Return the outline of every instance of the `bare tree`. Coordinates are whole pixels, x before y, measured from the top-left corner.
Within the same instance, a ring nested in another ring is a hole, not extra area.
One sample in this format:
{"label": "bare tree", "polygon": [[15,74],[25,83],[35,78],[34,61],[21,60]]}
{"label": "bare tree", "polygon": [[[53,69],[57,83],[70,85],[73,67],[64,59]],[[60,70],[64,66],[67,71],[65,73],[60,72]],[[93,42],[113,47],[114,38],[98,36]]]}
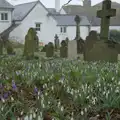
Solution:
{"label": "bare tree", "polygon": [[[74,0],[68,0],[68,2],[62,5],[61,9],[59,10],[61,11],[63,7],[67,5],[72,1]],[[85,0],[78,0],[83,2]]]}

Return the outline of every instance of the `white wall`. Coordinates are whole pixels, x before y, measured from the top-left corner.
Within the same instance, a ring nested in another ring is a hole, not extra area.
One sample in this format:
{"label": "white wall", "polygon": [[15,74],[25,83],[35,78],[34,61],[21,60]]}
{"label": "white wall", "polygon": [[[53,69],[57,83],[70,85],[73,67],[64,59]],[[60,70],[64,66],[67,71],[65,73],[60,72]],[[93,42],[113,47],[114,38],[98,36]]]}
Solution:
{"label": "white wall", "polygon": [[60,12],[60,14],[67,14],[63,8],[62,8]]}
{"label": "white wall", "polygon": [[[0,33],[7,29],[7,28],[11,26],[12,20],[12,14],[11,16],[12,12],[10,10],[0,9]],[[6,21],[1,20],[1,13],[8,13],[8,20]]]}
{"label": "white wall", "polygon": [[[60,27],[58,27],[59,31],[59,35],[58,33],[60,41],[65,39],[66,37],[70,38],[68,39],[71,40],[75,39],[76,33],[76,26],[68,26],[67,28],[67,32],[65,33],[60,33]],[[86,36],[88,36],[89,32],[89,30],[88,26],[80,26],[80,34],[81,38],[85,40]]]}
{"label": "white wall", "polygon": [[[93,26],[92,25],[91,30],[94,30],[98,32],[99,34],[100,32],[100,26]],[[120,30],[120,26],[110,26],[109,28],[110,30],[117,29],[115,30]]]}
{"label": "white wall", "polygon": [[54,37],[57,32],[57,28],[56,26],[57,24],[55,20],[50,16],[48,18],[47,13],[48,13],[45,8],[38,3],[28,16],[21,22],[21,24],[10,33],[10,39],[16,38],[19,41],[23,43],[24,43],[24,39],[26,34],[27,34],[28,29],[31,27],[35,27],[35,23],[37,22],[41,22],[42,23],[41,26],[41,30],[42,31],[38,32],[38,36],[40,41],[43,41],[44,45],[45,44],[51,41],[52,42],[54,41]]}

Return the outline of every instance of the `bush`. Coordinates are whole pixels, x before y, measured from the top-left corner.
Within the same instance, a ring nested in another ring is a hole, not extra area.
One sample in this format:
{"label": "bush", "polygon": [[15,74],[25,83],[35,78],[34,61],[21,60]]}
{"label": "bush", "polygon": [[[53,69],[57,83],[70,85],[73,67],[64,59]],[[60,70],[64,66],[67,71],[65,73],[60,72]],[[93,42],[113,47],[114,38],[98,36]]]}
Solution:
{"label": "bush", "polygon": [[120,31],[116,30],[110,30],[109,37],[109,39],[117,42],[120,42]]}

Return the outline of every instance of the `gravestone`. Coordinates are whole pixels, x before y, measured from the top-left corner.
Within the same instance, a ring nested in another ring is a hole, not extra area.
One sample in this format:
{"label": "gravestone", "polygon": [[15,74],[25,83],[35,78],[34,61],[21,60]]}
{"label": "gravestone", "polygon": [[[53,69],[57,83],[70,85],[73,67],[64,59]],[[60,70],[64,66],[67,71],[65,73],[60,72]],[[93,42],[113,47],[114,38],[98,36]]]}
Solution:
{"label": "gravestone", "polygon": [[22,55],[26,56],[27,59],[32,59],[34,57],[34,53],[36,49],[35,35],[35,29],[34,28],[30,28],[28,31],[27,35],[25,37],[25,41],[24,50],[24,54]]}
{"label": "gravestone", "polygon": [[87,52],[87,56],[86,54],[84,59],[88,61],[102,61],[113,62],[117,62],[118,57],[118,53],[114,47],[110,47],[112,46],[110,45],[108,39],[109,33],[110,17],[112,17],[116,15],[116,11],[115,9],[111,9],[111,1],[109,0],[104,0],[102,6],[102,10],[98,11],[97,13],[97,17],[101,18],[101,26],[100,37],[100,41],[95,42],[89,49],[88,47],[89,51]]}
{"label": "gravestone", "polygon": [[77,53],[79,54],[83,53],[84,44],[84,40],[80,37],[80,22],[81,20],[79,16],[77,14],[75,18],[76,19],[74,19],[76,23],[76,35],[75,39],[77,42]]}
{"label": "gravestone", "polygon": [[68,56],[68,46],[65,40],[62,40],[60,50],[60,57],[63,58],[67,58]]}
{"label": "gravestone", "polygon": [[84,47],[85,43],[83,39],[81,37],[78,41],[77,39],[77,54],[83,54],[84,50]]}
{"label": "gravestone", "polygon": [[67,36],[65,40],[67,44],[68,47],[69,38]]}
{"label": "gravestone", "polygon": [[84,60],[88,60],[89,56],[89,52],[93,47],[93,46],[96,42],[96,41],[100,40],[98,38],[97,32],[95,31],[90,31],[89,35],[87,36],[85,41],[84,48]]}
{"label": "gravestone", "polygon": [[80,21],[81,21],[79,16],[77,14],[75,18],[76,19],[74,19],[76,23],[76,35],[75,40],[79,40],[80,38]]}
{"label": "gravestone", "polygon": [[54,55],[54,46],[52,42],[49,42],[46,48],[46,57],[53,57]]}
{"label": "gravestone", "polygon": [[59,39],[57,34],[56,33],[54,42],[55,44],[55,50],[57,51],[59,48]]}
{"label": "gravestone", "polygon": [[77,45],[76,40],[71,40],[73,41],[69,41],[68,44],[68,58],[72,59],[73,57],[73,59],[76,58],[77,58]]}

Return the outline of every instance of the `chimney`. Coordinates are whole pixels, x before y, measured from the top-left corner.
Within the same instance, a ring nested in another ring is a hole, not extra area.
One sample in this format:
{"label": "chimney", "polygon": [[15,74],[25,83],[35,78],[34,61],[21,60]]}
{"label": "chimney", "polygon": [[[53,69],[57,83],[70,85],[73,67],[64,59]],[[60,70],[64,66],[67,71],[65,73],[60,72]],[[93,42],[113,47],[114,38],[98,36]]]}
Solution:
{"label": "chimney", "polygon": [[55,6],[56,12],[59,12],[60,8],[60,0],[55,0]]}

